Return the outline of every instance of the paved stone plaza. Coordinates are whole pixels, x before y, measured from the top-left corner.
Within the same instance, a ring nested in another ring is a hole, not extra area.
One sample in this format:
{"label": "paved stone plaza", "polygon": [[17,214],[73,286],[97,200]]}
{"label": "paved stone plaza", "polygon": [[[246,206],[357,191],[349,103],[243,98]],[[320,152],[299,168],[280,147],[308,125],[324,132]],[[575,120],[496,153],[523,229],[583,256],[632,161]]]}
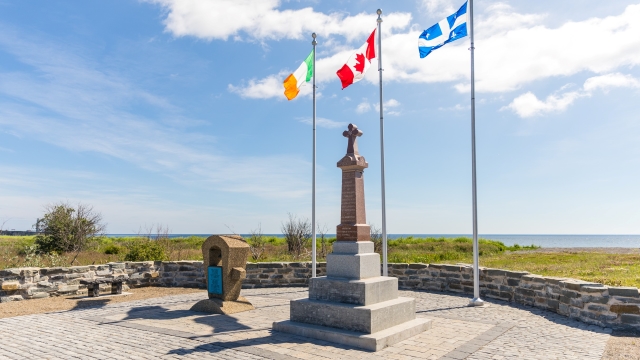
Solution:
{"label": "paved stone plaza", "polygon": [[155,359],[159,358],[178,359],[429,359],[601,359],[611,330],[585,324],[544,310],[496,301],[484,308],[471,308],[466,306],[470,298],[447,293],[400,291],[401,296],[415,297],[417,301],[417,316],[433,319],[433,328],[417,336],[375,353],[271,331],[273,321],[289,319],[289,300],[308,296],[306,288],[243,289],[242,294],[255,305],[256,310],[225,316],[192,312],[188,310],[193,304],[207,296],[205,292],[128,302],[60,312],[0,319],[0,359]]}

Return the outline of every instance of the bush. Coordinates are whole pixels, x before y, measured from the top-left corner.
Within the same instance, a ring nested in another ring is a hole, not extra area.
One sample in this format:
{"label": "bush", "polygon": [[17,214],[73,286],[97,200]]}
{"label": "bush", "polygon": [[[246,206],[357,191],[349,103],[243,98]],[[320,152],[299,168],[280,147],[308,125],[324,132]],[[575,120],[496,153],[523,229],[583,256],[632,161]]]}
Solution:
{"label": "bush", "polygon": [[306,219],[297,219],[295,215],[288,214],[289,219],[286,223],[282,223],[281,230],[286,240],[288,252],[296,259],[300,258],[306,252],[306,248],[311,238],[312,229],[310,222]]}
{"label": "bush", "polygon": [[111,245],[107,245],[104,249],[104,253],[108,255],[116,255],[121,253],[123,249],[120,246],[112,244]]}
{"label": "bush", "polygon": [[127,261],[163,261],[168,259],[165,248],[160,244],[155,241],[143,241],[132,244],[124,260]]}
{"label": "bush", "polygon": [[83,250],[100,235],[104,233],[106,226],[102,221],[102,217],[100,213],[95,212],[91,206],[82,204],[78,204],[75,208],[66,203],[59,203],[45,206],[46,212],[42,219],[38,219],[36,226],[38,230],[42,229],[43,234],[36,236],[35,245],[36,243],[38,253],[53,254],[60,254],[66,252],[73,252],[76,254],[70,264],[74,263],[79,253]]}

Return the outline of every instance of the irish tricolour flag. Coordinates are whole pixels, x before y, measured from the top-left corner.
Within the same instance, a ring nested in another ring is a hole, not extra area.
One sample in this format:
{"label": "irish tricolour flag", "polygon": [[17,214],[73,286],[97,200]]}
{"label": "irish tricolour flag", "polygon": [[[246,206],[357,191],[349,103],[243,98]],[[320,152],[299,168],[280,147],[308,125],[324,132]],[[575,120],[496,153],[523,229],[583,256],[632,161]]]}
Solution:
{"label": "irish tricolour flag", "polygon": [[313,76],[313,49],[312,51],[296,71],[291,74],[284,80],[283,84],[285,89],[284,94],[289,101],[293,99],[299,94],[299,89],[305,82],[309,82]]}
{"label": "irish tricolour flag", "polygon": [[363,45],[350,57],[345,65],[341,69],[336,72],[341,81],[343,89],[350,85],[359,81],[363,78],[371,63],[371,59],[375,58],[375,34],[376,30],[374,29],[364,45]]}

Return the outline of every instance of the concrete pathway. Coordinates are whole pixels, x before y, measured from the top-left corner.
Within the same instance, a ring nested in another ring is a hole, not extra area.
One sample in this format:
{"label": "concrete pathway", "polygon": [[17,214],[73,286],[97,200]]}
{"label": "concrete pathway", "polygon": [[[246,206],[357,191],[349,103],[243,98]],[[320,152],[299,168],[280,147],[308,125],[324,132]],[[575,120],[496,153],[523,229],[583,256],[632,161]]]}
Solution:
{"label": "concrete pathway", "polygon": [[417,298],[417,316],[434,319],[433,328],[417,336],[375,353],[363,351],[329,343],[271,331],[272,321],[287,319],[289,313],[288,300],[308,296],[305,288],[275,288],[243,290],[242,294],[256,306],[256,310],[228,316],[197,313],[187,310],[203,297],[202,293],[171,296],[68,311],[0,319],[0,359],[280,359],[601,359],[611,330],[588,325],[539,309],[496,302],[485,308],[468,308],[468,298],[445,293],[401,291],[401,295]]}

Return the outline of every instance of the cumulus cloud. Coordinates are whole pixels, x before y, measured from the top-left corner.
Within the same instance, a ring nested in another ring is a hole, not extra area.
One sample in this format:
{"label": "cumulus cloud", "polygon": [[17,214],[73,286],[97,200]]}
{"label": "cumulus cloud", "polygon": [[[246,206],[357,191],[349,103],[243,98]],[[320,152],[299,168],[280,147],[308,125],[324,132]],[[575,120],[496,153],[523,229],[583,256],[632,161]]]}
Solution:
{"label": "cumulus cloud", "polygon": [[592,96],[596,90],[608,91],[613,88],[619,87],[634,88],[640,88],[640,81],[632,76],[619,73],[612,73],[604,75],[592,77],[586,80],[581,89],[570,91],[565,91],[569,86],[564,87],[554,94],[549,95],[544,101],[539,99],[532,92],[528,92],[515,98],[510,104],[502,108],[504,110],[509,109],[513,111],[522,118],[526,118],[553,112],[560,112],[565,110],[579,98],[588,97]]}
{"label": "cumulus cloud", "polygon": [[358,105],[356,109],[356,112],[361,114],[366,112],[370,111],[372,107],[370,103],[367,101],[365,100],[359,104]]}
{"label": "cumulus cloud", "polygon": [[275,97],[285,99],[284,95],[283,80],[287,76],[285,72],[282,72],[276,75],[271,75],[262,79],[251,79],[246,86],[235,86],[231,84],[228,85],[228,90],[239,95],[244,98],[265,99]]}
{"label": "cumulus cloud", "polygon": [[[216,39],[226,40],[231,37],[235,39],[266,40],[295,39],[309,38],[312,32],[317,32],[321,38],[339,34],[350,40],[358,38],[371,32],[375,25],[374,10],[370,13],[362,13],[350,16],[338,12],[326,14],[309,7],[293,10],[280,10],[281,0],[147,0],[160,5],[168,11],[164,22],[167,31],[176,36],[193,36],[209,40]],[[385,16],[385,31],[406,28],[412,19],[410,13],[390,13]]]}
{"label": "cumulus cloud", "polygon": [[[329,129],[345,127],[348,124],[345,122],[340,122],[320,117],[316,117],[316,126],[318,127],[329,128]],[[310,118],[301,118],[297,120],[301,121],[300,122],[312,125],[314,119]]]}
{"label": "cumulus cloud", "polygon": [[[640,23],[636,19],[640,18],[640,5],[630,5],[619,15],[576,21],[568,21],[557,27],[544,26],[545,14],[521,14],[507,4],[495,3],[477,10],[476,21],[476,91],[497,93],[514,91],[531,82],[547,78],[572,75],[585,71],[597,74],[604,74],[625,66],[640,65]],[[456,90],[463,93],[469,91],[469,55],[467,38],[450,44],[436,51],[423,60],[419,58],[416,44],[419,32],[432,24],[422,24],[418,27],[397,21],[405,27],[395,26],[394,31],[383,34],[385,82],[440,83],[452,83]],[[367,15],[357,39],[359,44],[352,44],[353,37],[342,43],[334,39],[333,51],[328,50],[329,55],[317,59],[318,83],[337,82],[335,71],[341,67],[370,30],[371,15]],[[377,83],[377,73],[371,70],[364,79],[370,83]],[[431,6],[446,6],[446,1],[434,1]],[[258,86],[263,83],[257,79],[253,85]],[[606,46],[594,46],[594,44],[606,44]]]}
{"label": "cumulus cloud", "polygon": [[[363,99],[363,101],[356,107],[356,112],[361,114],[369,111],[373,109],[379,109],[379,103],[369,103],[367,99]],[[385,108],[385,109],[396,108],[400,106],[400,102],[395,99],[391,99],[383,103]],[[399,111],[388,111],[387,113],[391,115],[399,115]]]}

